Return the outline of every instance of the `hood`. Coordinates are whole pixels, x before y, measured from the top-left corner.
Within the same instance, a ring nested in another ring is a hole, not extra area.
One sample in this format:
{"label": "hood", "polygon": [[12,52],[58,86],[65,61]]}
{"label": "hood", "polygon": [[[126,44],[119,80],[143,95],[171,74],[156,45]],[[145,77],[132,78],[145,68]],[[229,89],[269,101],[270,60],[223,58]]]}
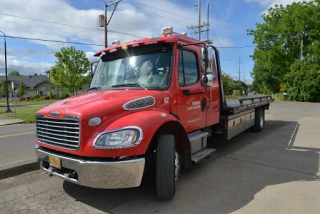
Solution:
{"label": "hood", "polygon": [[89,116],[97,113],[103,111],[103,112],[107,111],[110,113],[119,113],[125,111],[122,106],[129,101],[149,96],[152,96],[155,100],[155,104],[152,108],[166,108],[169,112],[169,94],[165,92],[161,91],[143,90],[101,90],[99,91],[95,91],[71,97],[57,102],[49,105],[46,107],[38,111],[37,114],[43,114],[48,117],[52,117],[48,113],[54,111],[59,113],[58,117],[60,118],[66,115],[74,115],[80,117]]}

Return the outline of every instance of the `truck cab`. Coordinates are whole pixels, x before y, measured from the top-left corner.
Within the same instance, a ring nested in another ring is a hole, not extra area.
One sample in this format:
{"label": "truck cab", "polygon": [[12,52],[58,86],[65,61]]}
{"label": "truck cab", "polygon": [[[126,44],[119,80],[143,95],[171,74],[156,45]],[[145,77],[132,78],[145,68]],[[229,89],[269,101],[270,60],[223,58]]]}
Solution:
{"label": "truck cab", "polygon": [[163,36],[156,38],[147,38],[121,44],[116,43],[96,53],[95,57],[99,57],[99,62],[94,73],[89,91],[84,94],[71,97],[52,104],[38,111],[36,117],[37,137],[35,149],[42,169],[52,174],[71,182],[90,187],[111,189],[136,187],[140,185],[146,167],[154,169],[156,190],[158,198],[172,198],[175,193],[175,186],[181,167],[190,168],[193,162],[198,162],[214,153],[215,149],[210,148],[207,138],[216,134],[228,139],[249,128],[254,127],[258,130],[258,126],[262,129],[264,122],[264,111],[273,100],[269,97],[260,97],[257,102],[254,98],[230,107],[224,97],[218,50],[208,42],[199,41],[181,34],[174,33],[172,28],[163,28]]}

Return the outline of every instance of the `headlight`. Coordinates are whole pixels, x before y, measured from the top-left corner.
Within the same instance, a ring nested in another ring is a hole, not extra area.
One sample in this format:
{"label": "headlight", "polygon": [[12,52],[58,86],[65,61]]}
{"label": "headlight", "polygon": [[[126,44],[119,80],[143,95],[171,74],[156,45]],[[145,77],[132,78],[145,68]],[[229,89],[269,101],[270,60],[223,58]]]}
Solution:
{"label": "headlight", "polygon": [[100,134],[95,140],[92,146],[98,149],[106,149],[125,148],[132,147],[137,145],[141,142],[142,138],[142,130],[138,127],[127,127],[125,128],[120,130],[110,131],[103,133]]}

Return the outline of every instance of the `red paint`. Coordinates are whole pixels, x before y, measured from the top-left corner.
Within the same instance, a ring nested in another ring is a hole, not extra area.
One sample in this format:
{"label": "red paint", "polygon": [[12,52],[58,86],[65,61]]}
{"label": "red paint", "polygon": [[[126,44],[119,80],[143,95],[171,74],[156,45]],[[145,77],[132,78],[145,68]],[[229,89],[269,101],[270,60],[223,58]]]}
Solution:
{"label": "red paint", "polygon": [[[187,133],[215,124],[219,122],[220,101],[219,94],[219,84],[218,79],[214,80],[212,88],[208,87],[207,92],[202,94],[187,96],[183,94],[183,90],[187,89],[191,92],[200,92],[205,89],[201,82],[201,77],[204,73],[202,66],[201,51],[201,45],[195,45],[184,48],[190,50],[197,54],[198,62],[200,72],[199,83],[189,86],[181,87],[178,82],[178,71],[180,51],[176,43],[194,43],[199,41],[191,38],[179,35],[174,35],[152,39],[148,38],[141,40],[113,46],[97,52],[94,56],[98,56],[103,52],[108,52],[128,46],[143,46],[159,42],[167,42],[173,44],[173,61],[170,86],[167,90],[159,91],[154,90],[128,89],[101,90],[80,95],[56,102],[38,111],[37,114],[43,114],[47,117],[56,118],[62,118],[66,115],[74,115],[79,117],[81,122],[80,147],[78,151],[74,151],[51,146],[37,142],[37,144],[43,147],[75,155],[93,157],[112,157],[144,155],[153,136],[160,126],[167,122],[172,121],[180,122],[185,129]],[[93,141],[98,134],[104,131],[112,130],[122,128],[127,126],[139,126],[143,131],[143,140],[139,145],[131,148],[115,149],[96,149],[92,147]],[[155,105],[148,108],[132,111],[124,110],[122,106],[127,102],[144,96],[153,96],[156,101]],[[101,117],[102,123],[95,127],[90,127],[87,122],[94,117]],[[61,115],[53,117],[49,115],[49,111],[59,111]],[[207,100],[205,110],[201,109],[203,99]],[[212,93],[212,105],[210,106],[210,89]],[[199,102],[200,108],[195,107]],[[174,115],[177,115],[180,119],[179,121]]]}

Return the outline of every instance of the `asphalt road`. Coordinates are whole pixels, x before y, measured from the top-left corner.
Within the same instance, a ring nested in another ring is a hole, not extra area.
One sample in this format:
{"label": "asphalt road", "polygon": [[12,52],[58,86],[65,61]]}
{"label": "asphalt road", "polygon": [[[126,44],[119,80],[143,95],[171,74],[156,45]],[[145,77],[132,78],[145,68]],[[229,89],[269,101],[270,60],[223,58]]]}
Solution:
{"label": "asphalt road", "polygon": [[19,124],[17,125],[0,126],[0,168],[7,167],[18,164],[23,162],[35,160],[36,156],[34,151],[35,137],[35,124]]}
{"label": "asphalt road", "polygon": [[320,104],[296,103],[273,103],[266,115],[267,120],[264,131],[260,133],[246,132],[234,138],[226,144],[219,144],[215,155],[195,166],[189,172],[185,172],[178,181],[174,199],[166,201],[156,199],[151,178],[146,179],[140,188],[118,190],[107,190],[86,188],[62,180],[56,177],[52,177],[41,171],[37,171],[6,179],[0,181],[0,213],[155,213],[291,213],[320,213],[319,193],[320,187],[319,155],[320,151]]}

